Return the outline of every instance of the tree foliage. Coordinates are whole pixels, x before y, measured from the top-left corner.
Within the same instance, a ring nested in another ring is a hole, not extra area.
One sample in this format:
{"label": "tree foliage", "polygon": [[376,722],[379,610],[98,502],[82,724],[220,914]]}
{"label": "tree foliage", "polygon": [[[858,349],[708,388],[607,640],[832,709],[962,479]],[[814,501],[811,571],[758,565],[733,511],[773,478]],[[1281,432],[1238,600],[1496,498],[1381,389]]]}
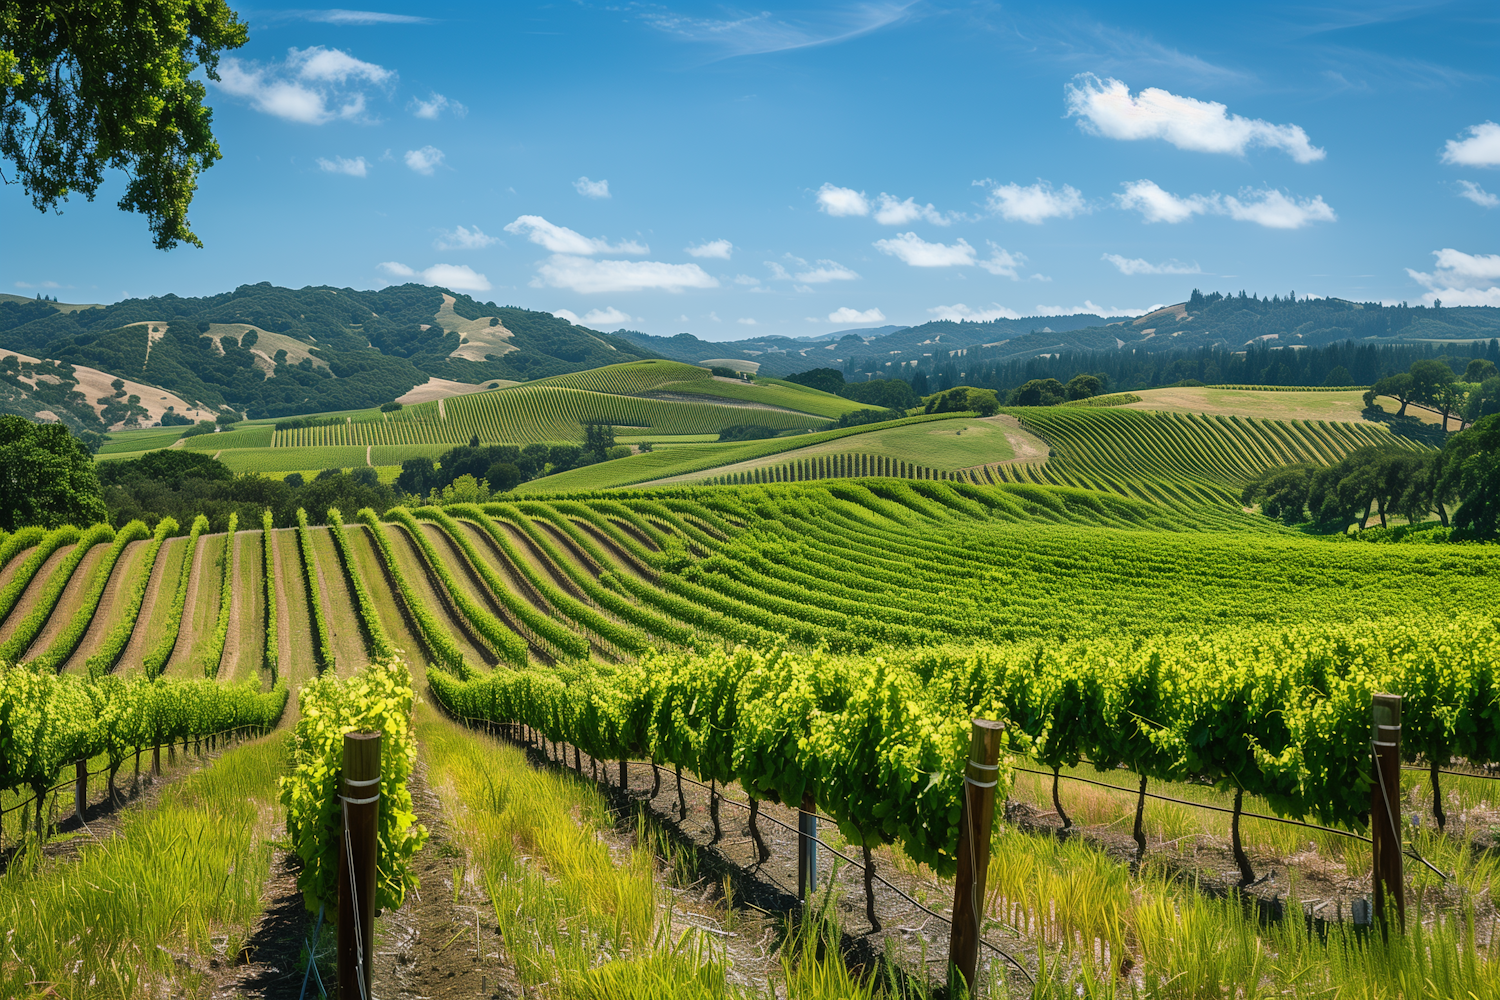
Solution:
{"label": "tree foliage", "polygon": [[0,73],[4,86],[0,115],[0,152],[39,211],[55,210],[70,194],[81,193],[92,201],[107,168],[123,170],[129,178],[118,208],[144,214],[158,249],[168,249],[183,241],[201,247],[186,218],[200,173],[222,157],[210,126],[212,113],[204,104],[205,86],[192,75],[199,69],[215,81],[220,52],[244,45],[248,29],[222,0],[5,0],[0,4]]}
{"label": "tree foliage", "polygon": [[90,450],[60,424],[37,424],[16,415],[0,415],[0,528],[9,531],[31,525],[53,528],[63,524],[89,525],[104,520],[106,511]]}

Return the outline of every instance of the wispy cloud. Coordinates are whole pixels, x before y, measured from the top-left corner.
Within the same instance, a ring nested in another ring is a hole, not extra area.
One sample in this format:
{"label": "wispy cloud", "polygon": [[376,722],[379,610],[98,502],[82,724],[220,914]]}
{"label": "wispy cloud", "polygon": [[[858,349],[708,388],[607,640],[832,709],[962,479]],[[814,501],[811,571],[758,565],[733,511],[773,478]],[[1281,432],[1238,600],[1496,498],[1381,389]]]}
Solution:
{"label": "wispy cloud", "polygon": [[596,199],[607,199],[612,198],[608,180],[591,181],[587,176],[581,176],[574,183],[574,187],[581,196]]}
{"label": "wispy cloud", "polygon": [[585,294],[630,292],[652,290],[679,292],[688,289],[714,288],[719,286],[717,279],[703,271],[697,264],[676,264],[648,261],[597,260],[586,257],[556,253],[538,265],[538,277],[532,281],[533,287],[562,288]]}
{"label": "wispy cloud", "polygon": [[718,239],[695,245],[691,245],[685,248],[685,253],[698,258],[731,259],[733,249],[733,245],[728,239]]}
{"label": "wispy cloud", "polygon": [[1133,97],[1125,83],[1113,78],[1102,80],[1092,74],[1081,74],[1064,87],[1068,116],[1077,116],[1084,132],[1119,140],[1161,139],[1181,149],[1243,156],[1252,145],[1283,150],[1300,164],[1324,159],[1325,151],[1312,145],[1300,125],[1280,125],[1229,113],[1225,105],[1177,95],[1158,88],[1148,88]]}
{"label": "wispy cloud", "polygon": [[567,309],[554,310],[553,315],[563,318],[576,325],[583,325],[598,329],[606,327],[619,327],[634,322],[630,315],[614,307],[609,307],[602,309],[596,308],[589,311],[581,317]]}
{"label": "wispy cloud", "polygon": [[369,164],[362,155],[351,159],[336,156],[331,159],[319,157],[316,161],[320,169],[326,172],[342,174],[362,178],[367,176]]}
{"label": "wispy cloud", "polygon": [[554,253],[583,256],[590,256],[598,254],[620,254],[635,255],[649,253],[649,248],[645,245],[629,239],[613,245],[603,238],[590,238],[566,227],[556,225],[542,217],[533,215],[523,215],[504,227],[507,232],[525,236],[532,242],[541,246]]}
{"label": "wispy cloud", "polygon": [[430,176],[444,163],[445,155],[441,150],[429,145],[416,150],[408,150],[404,155],[404,162],[413,171],[426,176]]}
{"label": "wispy cloud", "polygon": [[1468,137],[1460,140],[1448,140],[1441,160],[1445,163],[1467,166],[1488,167],[1500,166],[1500,124],[1487,121],[1467,128]]}
{"label": "wispy cloud", "polygon": [[1434,271],[1430,273],[1407,269],[1409,276],[1429,290],[1423,297],[1429,304],[1439,299],[1451,306],[1500,306],[1500,254],[1470,254],[1449,248],[1432,252],[1437,261]]}
{"label": "wispy cloud", "polygon": [[825,182],[817,192],[818,209],[834,217],[867,216],[870,210],[869,202],[863,192],[849,188],[841,187]]}
{"label": "wispy cloud", "polygon": [[279,12],[273,17],[339,25],[416,24],[435,23],[432,18],[411,15],[343,9],[326,9],[320,10],[311,9],[307,10],[291,10]]}
{"label": "wispy cloud", "polygon": [[230,95],[246,99],[255,110],[298,123],[320,125],[336,120],[366,121],[366,95],[368,87],[387,87],[395,82],[397,73],[376,64],[360,60],[341,50],[314,46],[306,49],[290,48],[284,62],[262,64],[231,57],[221,61],[218,87]]}
{"label": "wispy cloud", "polygon": [[962,303],[957,303],[952,305],[942,305],[927,309],[928,313],[936,320],[982,322],[992,322],[999,319],[1021,319],[1020,314],[1012,309],[995,304],[985,308],[973,309]]}
{"label": "wispy cloud", "polygon": [[647,24],[678,40],[714,48],[722,58],[761,54],[833,44],[852,39],[892,24],[906,16],[914,2],[865,2],[840,5],[827,10],[776,14],[764,12],[720,18],[700,18],[661,9],[647,10],[640,15]]}
{"label": "wispy cloud", "polygon": [[1477,183],[1466,180],[1459,180],[1458,184],[1460,188],[1459,195],[1485,208],[1494,208],[1500,205],[1500,196],[1487,191]]}
{"label": "wispy cloud", "polygon": [[416,117],[429,120],[438,120],[445,112],[454,117],[460,118],[465,116],[468,110],[465,105],[435,92],[431,92],[428,99],[424,100],[414,97],[408,102],[407,109]]}
{"label": "wispy cloud", "polygon": [[1018,221],[1030,224],[1040,224],[1050,218],[1070,218],[1076,215],[1087,213],[1088,208],[1080,191],[1066,184],[1058,191],[1047,181],[1039,180],[1035,184],[1024,187],[1014,183],[995,185],[989,181],[974,182],[979,186],[990,186],[989,207],[1008,221]]}
{"label": "wispy cloud", "polygon": [[737,324],[748,326],[754,326],[758,325],[758,321],[751,317],[743,317],[736,320]]}
{"label": "wispy cloud", "polygon": [[1217,194],[1179,196],[1166,191],[1152,181],[1143,179],[1126,185],[1126,190],[1115,198],[1120,208],[1139,212],[1146,222],[1180,223],[1198,214],[1226,215],[1238,221],[1248,221],[1268,228],[1297,229],[1315,222],[1332,222],[1337,220],[1336,212],[1319,196],[1298,199],[1275,189],[1242,189],[1237,197]]}
{"label": "wispy cloud", "polygon": [[1126,258],[1122,255],[1106,253],[1100,258],[1113,264],[1121,274],[1130,276],[1137,275],[1181,275],[1202,273],[1198,263],[1187,264],[1174,260],[1158,263],[1153,263],[1141,258]]}
{"label": "wispy cloud", "polygon": [[862,311],[845,306],[831,312],[828,316],[828,322],[839,324],[870,323],[883,322],[887,318],[880,309],[873,307]]}
{"label": "wispy cloud", "polygon": [[425,284],[443,287],[456,291],[489,291],[492,286],[484,274],[478,273],[466,265],[436,264],[424,270],[419,271],[399,262],[387,261],[377,265],[378,269],[390,277],[407,279],[418,278]]}
{"label": "wispy cloud", "polygon": [[794,273],[795,280],[804,284],[820,284],[838,281],[856,280],[861,276],[853,270],[835,261],[823,259],[816,261],[815,265],[809,267],[805,270]]}
{"label": "wispy cloud", "polygon": [[883,253],[896,257],[910,266],[930,268],[974,265],[977,251],[965,239],[959,238],[953,245],[925,241],[912,232],[906,232],[890,238],[877,241],[872,245]]}
{"label": "wispy cloud", "polygon": [[434,248],[441,251],[454,250],[469,250],[482,249],[499,242],[498,238],[485,234],[477,226],[471,230],[462,225],[450,231],[442,231],[434,243]]}

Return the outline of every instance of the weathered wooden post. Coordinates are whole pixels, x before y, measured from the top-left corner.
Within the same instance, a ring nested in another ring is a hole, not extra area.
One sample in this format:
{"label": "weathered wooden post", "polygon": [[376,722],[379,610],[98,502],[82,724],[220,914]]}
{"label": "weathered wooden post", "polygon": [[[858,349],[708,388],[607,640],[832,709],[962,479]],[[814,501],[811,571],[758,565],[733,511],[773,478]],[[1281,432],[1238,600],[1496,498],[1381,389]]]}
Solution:
{"label": "weathered wooden post", "polygon": [[80,824],[84,823],[88,792],[87,785],[88,775],[86,759],[80,759],[75,764],[75,815]]}
{"label": "weathered wooden post", "polygon": [[975,982],[998,777],[998,755],[1003,723],[976,718],[972,723],[970,752],[964,775],[964,792],[961,811],[949,962],[960,973],[971,992]]}
{"label": "weathered wooden post", "polygon": [[337,967],[340,996],[346,1000],[372,1000],[373,926],[375,906],[375,883],[378,857],[377,828],[381,766],[381,732],[349,732],[344,735],[343,778],[341,794],[343,831],[339,846]]}
{"label": "weathered wooden post", "polygon": [[1375,774],[1372,783],[1371,827],[1373,866],[1373,895],[1375,918],[1383,933],[1388,929],[1390,915],[1387,909],[1387,892],[1395,903],[1395,920],[1404,930],[1404,871],[1400,817],[1400,784],[1401,696],[1379,693],[1372,696],[1372,763]]}
{"label": "weathered wooden post", "polygon": [[816,808],[812,793],[804,793],[799,812],[798,861],[798,897],[805,902],[816,889],[817,845],[817,823]]}

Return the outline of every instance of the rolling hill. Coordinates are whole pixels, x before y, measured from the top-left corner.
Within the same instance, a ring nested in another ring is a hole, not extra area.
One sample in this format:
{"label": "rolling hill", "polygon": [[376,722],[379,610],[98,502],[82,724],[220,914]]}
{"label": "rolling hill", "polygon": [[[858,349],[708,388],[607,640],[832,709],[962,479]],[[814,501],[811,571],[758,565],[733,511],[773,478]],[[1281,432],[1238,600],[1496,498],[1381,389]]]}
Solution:
{"label": "rolling hill", "polygon": [[[626,340],[580,327],[547,313],[480,302],[433,286],[401,285],[374,291],[312,287],[294,290],[262,283],[199,299],[170,296],[126,300],[106,306],[80,306],[8,296],[0,300],[0,358],[8,351],[70,370],[44,373],[64,380],[77,365],[159,388],[187,403],[213,411],[230,408],[253,417],[272,417],[374,406],[397,398],[434,379],[470,384],[537,379],[655,356]],[[33,416],[46,408],[74,428],[97,431],[124,423],[148,424],[158,417],[130,414],[108,421],[96,406],[60,408],[20,380],[9,379],[7,411]]]}

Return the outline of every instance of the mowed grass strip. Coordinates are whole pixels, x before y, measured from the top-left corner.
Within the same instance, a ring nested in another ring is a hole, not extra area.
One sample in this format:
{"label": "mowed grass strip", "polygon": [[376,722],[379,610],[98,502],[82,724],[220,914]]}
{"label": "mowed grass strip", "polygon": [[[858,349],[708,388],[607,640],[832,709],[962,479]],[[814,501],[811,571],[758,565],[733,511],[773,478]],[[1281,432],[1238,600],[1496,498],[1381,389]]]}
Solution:
{"label": "mowed grass strip", "polygon": [[221,676],[226,673],[235,680],[257,675],[261,671],[264,659],[265,613],[265,588],[263,582],[263,553],[262,532],[258,530],[242,530],[237,533],[238,560],[233,590],[235,603],[232,632],[227,645]]}
{"label": "mowed grass strip", "polygon": [[279,563],[279,587],[283,602],[283,617],[280,622],[281,648],[280,671],[294,691],[317,674],[317,654],[306,590],[303,580],[296,529],[275,529],[274,539]]}
{"label": "mowed grass strip", "polygon": [[370,537],[368,527],[363,524],[345,524],[345,532],[356,571],[363,581],[389,642],[401,653],[414,670],[425,667],[432,662],[427,648],[403,611],[394,587],[389,583],[381,558]]}
{"label": "mowed grass strip", "polygon": [[200,537],[189,581],[178,640],[164,670],[164,675],[181,678],[204,677],[203,657],[212,645],[216,626],[227,550],[225,534],[219,533]]}
{"label": "mowed grass strip", "polygon": [[309,534],[317,565],[317,578],[322,591],[330,644],[339,676],[347,678],[370,660],[360,623],[357,600],[342,569],[341,561],[329,528],[325,526],[309,527]]}

